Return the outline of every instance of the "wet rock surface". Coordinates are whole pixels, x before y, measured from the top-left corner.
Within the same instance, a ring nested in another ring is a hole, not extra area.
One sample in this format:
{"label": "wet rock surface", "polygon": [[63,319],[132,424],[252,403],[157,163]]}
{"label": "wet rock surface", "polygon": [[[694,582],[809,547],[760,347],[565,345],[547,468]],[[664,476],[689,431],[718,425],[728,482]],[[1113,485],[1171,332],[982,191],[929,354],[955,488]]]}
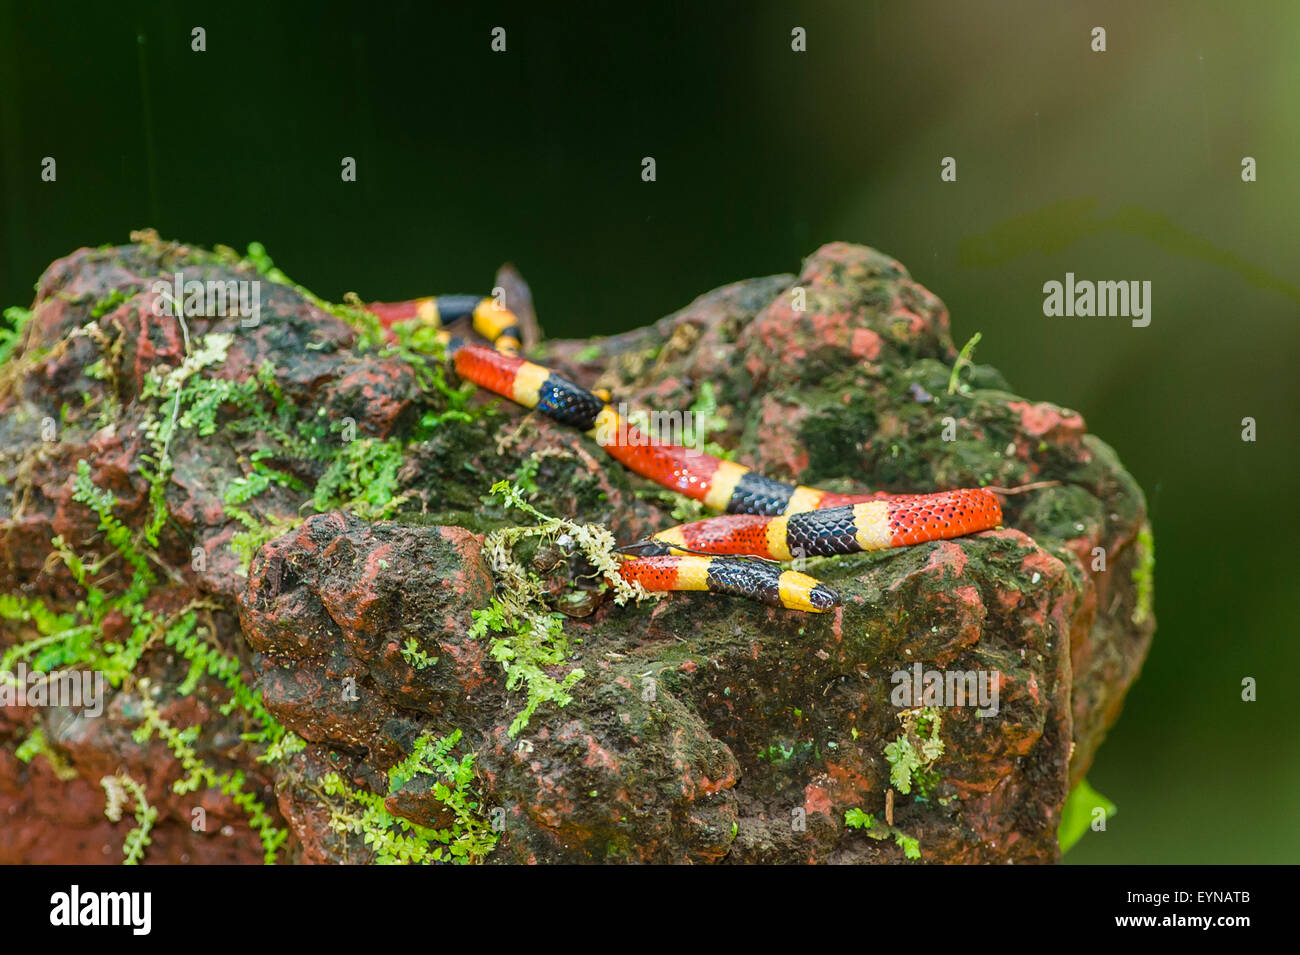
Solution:
{"label": "wet rock surface", "polygon": [[[446,811],[418,779],[391,793],[387,773],[424,734],[463,733],[462,750],[475,754],[477,795],[502,832],[489,862],[903,862],[905,835],[926,862],[1053,862],[1060,809],[1071,786],[1083,777],[1141,664],[1151,638],[1143,495],[1109,448],[1070,410],[1016,396],[993,368],[969,365],[948,392],[956,355],[944,306],[897,262],[868,248],[831,243],[810,256],[800,274],[743,281],[711,292],[654,325],[610,338],[542,344],[538,359],[635,407],[666,411],[707,405],[723,426],[711,439],[770,476],[837,490],[919,491],[978,485],[1006,488],[1004,529],[895,551],[810,562],[809,570],[842,593],[842,608],[811,616],[698,593],[623,606],[595,598],[589,615],[564,619],[570,654],[552,675],[583,669],[568,705],[543,704],[519,734],[508,730],[523,704],[482,638],[469,635],[473,612],[490,604],[495,583],[483,535],[522,520],[485,496],[493,481],[527,473],[539,512],[610,528],[621,543],[679,522],[672,500],[607,457],[591,439],[510,405],[447,419],[412,438],[422,419],[447,407],[403,355],[359,348],[358,327],[286,284],[264,282],[262,322],[196,318],[190,334],[229,333],[227,357],[210,375],[244,381],[270,359],[284,402],[305,417],[350,418],[360,436],[404,440],[390,520],[308,507],[302,490],[275,484],[248,506],[262,520],[282,520],[287,531],[259,548],[245,574],[231,542],[244,526],[223,503],[230,485],[248,474],[257,433],[177,434],[151,603],[163,614],[201,602],[205,634],[230,656],[273,716],[307,745],[273,762],[258,761],[238,712],[222,714],[229,688],[208,675],[178,695],[189,665],[159,642],[143,653],[139,675],[111,692],[98,720],[55,709],[0,707],[0,861],[116,861],[125,825],[105,820],[99,778],[123,770],[142,783],[159,814],[148,861],[260,861],[264,850],[238,807],[218,791],[172,792],[180,771],[163,743],[132,738],[141,693],[151,693],[176,726],[200,726],[194,748],[218,767],[247,774],[248,785],[288,834],[283,858],[311,862],[370,861],[370,847],[330,826],[320,782],[331,773],[384,798],[392,815],[424,825],[446,825]],[[84,460],[128,527],[145,526],[150,514],[144,383],[150,370],[186,354],[174,320],[151,314],[151,282],[181,267],[236,281],[259,276],[237,258],[148,240],[116,249],[84,250],[54,264],[42,278],[19,372],[1,383],[0,432],[7,481],[0,489],[0,590],[64,607],[84,596],[50,548],[56,534],[80,552],[110,554],[96,515],[72,497],[76,462]],[[942,752],[908,794],[891,781],[886,746],[907,732],[893,674],[923,671],[996,673],[998,712],[980,717],[974,705],[939,708]],[[37,726],[67,767],[61,780],[44,756],[23,763],[14,752]],[[853,809],[874,814],[879,840],[844,823]],[[23,621],[1,620],[3,647],[33,636]],[[324,464],[283,464],[311,488]],[[107,379],[87,373],[108,352],[118,373]],[[106,561],[104,590],[127,585]],[[201,832],[190,825],[197,805],[213,816]],[[45,419],[57,421],[57,440],[42,439]]]}

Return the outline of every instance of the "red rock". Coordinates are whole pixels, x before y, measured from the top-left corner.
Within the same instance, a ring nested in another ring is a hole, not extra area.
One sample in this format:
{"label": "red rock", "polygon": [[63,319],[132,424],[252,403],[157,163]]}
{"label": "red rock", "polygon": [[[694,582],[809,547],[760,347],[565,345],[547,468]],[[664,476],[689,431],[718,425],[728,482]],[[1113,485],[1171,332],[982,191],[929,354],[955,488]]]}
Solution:
{"label": "red rock", "polygon": [[[229,694],[212,679],[166,710],[177,726],[199,726],[204,757],[249,774],[249,785],[292,833],[284,857],[307,862],[369,861],[371,850],[331,828],[318,783],[329,771],[385,797],[389,811],[429,826],[449,821],[423,778],[389,794],[386,773],[422,734],[464,733],[460,752],[474,752],[484,810],[503,809],[507,827],[490,862],[899,862],[901,849],[843,826],[846,809],[882,814],[891,771],[883,747],[900,733],[892,674],[913,667],[996,673],[999,714],[981,719],[970,705],[944,709],[931,797],[895,792],[895,828],[919,840],[923,862],[1054,861],[1061,802],[1089,765],[1144,657],[1154,625],[1131,584],[1146,512],[1140,489],[1074,412],[1013,396],[992,368],[963,371],[964,391],[947,394],[955,352],[946,308],[891,257],[838,242],[811,255],[800,273],[726,285],[648,328],[599,340],[600,360],[579,359],[589,342],[550,342],[547,361],[587,384],[593,376],[636,407],[686,409],[709,381],[728,426],[715,438],[769,473],[843,491],[1048,484],[1005,500],[1006,529],[884,554],[825,562],[815,570],[844,596],[835,613],[810,617],[709,595],[681,595],[642,607],[605,605],[565,624],[572,652],[553,676],[584,668],[568,707],[543,704],[517,739],[506,730],[523,703],[482,640],[468,638],[471,615],[493,596],[482,531],[519,520],[482,499],[492,481],[536,464],[534,505],[544,512],[607,526],[624,542],[674,522],[669,509],[581,435],[505,404],[494,415],[446,426],[408,449],[398,479],[406,499],[393,522],[368,523],[346,513],[309,514],[302,493],[275,486],[256,499],[260,514],[305,520],[259,550],[245,579],[229,545],[241,528],[223,499],[251,447],[227,436],[178,436],[160,557],[171,571],[149,606],[174,611],[197,599],[211,605],[212,641],[238,658],[272,713],[309,745],[273,767],[240,742],[241,721],[219,712]],[[30,346],[52,350],[0,397],[0,443],[17,450],[19,486],[0,491],[0,588],[68,605],[81,591],[50,557],[49,536],[60,532],[81,551],[105,553],[96,517],[71,498],[73,468],[83,458],[129,527],[149,519],[139,388],[147,369],[180,353],[174,325],[153,318],[147,284],[183,259],[235,277],[251,274],[188,248],[145,244],[114,250],[83,250],[51,266],[41,281]],[[123,768],[140,780],[161,811],[149,861],[259,861],[262,850],[237,807],[214,791],[178,796],[169,788],[180,773],[159,742],[134,743],[139,697],[116,691],[102,721],[0,710],[0,814],[13,821],[0,833],[0,861],[116,861],[124,828],[105,821],[99,776]],[[219,374],[241,380],[270,358],[287,401],[303,413],[354,418],[359,436],[404,438],[428,402],[404,361],[354,352],[356,331],[286,286],[266,283],[263,324],[237,332]],[[83,334],[91,304],[113,290],[126,295],[97,324],[122,350],[121,412],[110,428],[73,415],[50,448],[38,440],[40,418],[105,387],[85,374],[100,348]],[[12,752],[37,719],[78,778],[60,782],[42,757],[20,764]],[[154,647],[140,664],[156,687],[176,687],[189,668],[165,647]],[[561,560],[545,579],[555,596],[570,590],[571,565]],[[417,669],[401,653],[409,638],[438,663]],[[237,330],[233,320],[197,320],[190,334]],[[213,817],[206,833],[189,829],[194,807]],[[960,440],[943,441],[941,420],[959,421]],[[1094,548],[1106,548],[1107,570],[1092,570]]]}

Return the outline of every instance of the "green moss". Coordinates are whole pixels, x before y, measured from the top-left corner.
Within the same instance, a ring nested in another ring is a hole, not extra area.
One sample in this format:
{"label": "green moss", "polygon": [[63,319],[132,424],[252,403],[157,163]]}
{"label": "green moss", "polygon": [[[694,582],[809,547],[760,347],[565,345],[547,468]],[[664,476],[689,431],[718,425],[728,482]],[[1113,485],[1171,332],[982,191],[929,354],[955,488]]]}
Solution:
{"label": "green moss", "polygon": [[713,512],[709,511],[701,501],[694,500],[665,489],[638,489],[634,492],[639,499],[649,501],[657,507],[667,511],[673,521],[677,523],[686,523],[712,516]]}
{"label": "green moss", "polygon": [[870,401],[852,401],[847,404],[817,400],[818,404],[808,407],[809,412],[800,429],[799,441],[808,454],[809,466],[801,479],[819,481],[818,487],[826,487],[821,479],[827,476],[841,475],[858,466],[859,460],[846,460],[846,448],[856,448],[867,438],[877,433],[878,423]]}
{"label": "green moss", "polygon": [[120,289],[113,289],[108,295],[96,301],[90,309],[91,318],[97,320],[131,298],[131,294]]}
{"label": "green moss", "polygon": [[1105,525],[1105,504],[1084,487],[1073,485],[1041,488],[1029,495],[1022,512],[1022,522],[1037,529],[1035,534],[1040,537],[1052,536],[1062,541],[1080,537],[1091,527],[1101,527]]}
{"label": "green moss", "polygon": [[515,615],[504,603],[494,599],[488,608],[473,612],[473,623],[468,634],[475,639],[493,633],[489,648],[490,656],[505,670],[507,690],[526,689],[525,706],[512,720],[509,730],[511,737],[517,736],[541,705],[551,703],[563,708],[572,700],[569,691],[586,673],[580,668],[573,668],[558,681],[547,671],[564,665],[567,659],[568,641],[562,626],[562,614],[532,611]]}
{"label": "green moss", "polygon": [[397,495],[398,480],[397,475],[404,459],[404,446],[401,440],[361,437],[343,443],[338,454],[333,457],[313,492],[312,505],[318,512],[340,509],[350,511],[368,522],[392,518],[406,497]]}
{"label": "green moss", "polygon": [[1152,615],[1154,588],[1155,553],[1153,532],[1149,522],[1144,522],[1137,536],[1137,559],[1131,575],[1133,582],[1136,586],[1135,605],[1131,617],[1132,623],[1139,626],[1147,622]]}
{"label": "green moss", "polygon": [[[224,363],[233,336],[210,333],[179,367],[149,373],[141,397],[159,399],[160,407],[144,421],[144,430],[151,440],[152,453],[144,458],[141,466],[150,482],[153,514],[146,537],[153,545],[167,518],[165,492],[172,470],[170,448],[177,432],[186,429],[203,438],[221,434],[233,441],[246,437],[261,443],[247,455],[249,471],[234,480],[224,496],[227,514],[244,525],[232,542],[244,573],[259,546],[299,524],[299,519],[273,515],[260,518],[245,506],[274,486],[307,495],[315,511],[345,510],[371,521],[394,517],[408,496],[399,493],[398,473],[411,443],[425,440],[447,423],[473,420],[467,408],[470,391],[448,387],[440,364],[431,363],[428,357],[399,350],[411,363],[422,391],[443,406],[424,412],[409,438],[351,437],[348,422],[328,421],[323,407],[308,416],[289,401],[276,381],[274,365],[266,361],[246,380],[207,377],[199,373]],[[320,471],[311,487],[289,469],[271,466],[268,461],[285,461],[299,470]]]}

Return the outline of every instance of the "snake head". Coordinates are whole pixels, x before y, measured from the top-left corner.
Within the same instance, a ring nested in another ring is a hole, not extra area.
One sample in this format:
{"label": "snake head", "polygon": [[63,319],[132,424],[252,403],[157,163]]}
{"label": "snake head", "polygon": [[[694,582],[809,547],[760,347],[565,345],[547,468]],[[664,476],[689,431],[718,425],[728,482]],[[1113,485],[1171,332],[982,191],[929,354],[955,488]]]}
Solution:
{"label": "snake head", "polygon": [[673,548],[661,542],[647,538],[633,543],[615,548],[615,552],[627,557],[640,557],[665,556],[674,553]]}
{"label": "snake head", "polygon": [[817,612],[826,612],[841,604],[841,600],[838,593],[822,584],[818,583],[808,591],[808,599]]}

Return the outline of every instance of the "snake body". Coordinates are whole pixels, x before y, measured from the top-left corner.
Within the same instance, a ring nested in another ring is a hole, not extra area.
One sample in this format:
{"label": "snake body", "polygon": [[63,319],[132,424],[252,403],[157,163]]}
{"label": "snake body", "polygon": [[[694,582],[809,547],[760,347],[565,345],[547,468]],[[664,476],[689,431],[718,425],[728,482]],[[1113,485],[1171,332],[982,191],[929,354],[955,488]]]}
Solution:
{"label": "snake body", "polygon": [[[518,354],[522,337],[517,317],[491,299],[459,295],[367,306],[387,329],[399,321],[415,320],[438,327],[459,377],[592,436],[611,456],[636,473],[726,515],[679,525],[629,549],[620,566],[619,575],[652,591],[702,591],[746,597],[774,607],[823,613],[840,603],[835,592],[809,575],[745,557],[778,561],[886,549],[958,537],[997,527],[1003,519],[999,501],[991,490],[980,488],[917,494],[841,494],[771,479],[743,466],[698,451],[649,439],[602,397]],[[445,326],[466,318],[491,345],[470,341],[445,331]]]}

